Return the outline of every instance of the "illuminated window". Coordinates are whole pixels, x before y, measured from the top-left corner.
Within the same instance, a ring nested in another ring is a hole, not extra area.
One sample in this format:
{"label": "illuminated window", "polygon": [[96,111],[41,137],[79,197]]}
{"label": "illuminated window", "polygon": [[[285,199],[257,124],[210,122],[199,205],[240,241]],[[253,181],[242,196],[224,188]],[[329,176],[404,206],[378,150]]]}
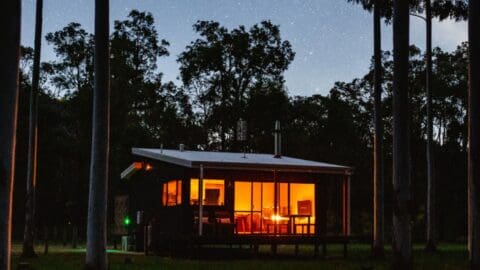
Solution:
{"label": "illuminated window", "polygon": [[[274,183],[269,182],[234,181],[234,215],[238,233],[274,233],[285,234],[289,233],[300,234],[314,233],[315,215],[315,185],[304,183],[293,183],[281,182],[276,184],[276,193]],[[275,192],[278,198],[275,200]],[[277,205],[275,208],[275,201]]]}
{"label": "illuminated window", "polygon": [[314,184],[296,184],[290,183],[290,203],[291,215],[295,216],[295,224],[294,233],[301,234],[308,233],[308,232],[312,233],[314,231],[315,217],[315,191]]}
{"label": "illuminated window", "polygon": [[163,184],[163,187],[162,202],[164,206],[173,206],[181,204],[181,192],[182,190],[181,185],[182,181],[180,180],[173,180]]}
{"label": "illuminated window", "polygon": [[292,211],[291,214],[298,215],[302,215],[309,216],[313,217],[315,212],[314,205],[315,199],[314,184],[295,184],[291,183],[290,186],[290,207]]}
{"label": "illuminated window", "polygon": [[[216,179],[203,179],[203,205],[224,205],[225,187],[224,180]],[[198,204],[199,196],[199,179],[191,179],[190,190],[190,204]]]}

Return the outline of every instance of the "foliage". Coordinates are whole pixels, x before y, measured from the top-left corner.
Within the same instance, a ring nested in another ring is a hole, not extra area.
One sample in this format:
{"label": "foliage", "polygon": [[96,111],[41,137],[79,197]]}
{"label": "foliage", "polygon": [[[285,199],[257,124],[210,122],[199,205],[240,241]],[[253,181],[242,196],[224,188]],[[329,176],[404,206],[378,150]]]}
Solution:
{"label": "foliage", "polygon": [[[362,77],[346,82],[337,82],[327,95],[299,96],[288,96],[284,84],[283,74],[293,60],[294,52],[289,42],[281,38],[279,27],[266,20],[248,29],[242,26],[229,30],[215,22],[197,22],[194,26],[200,37],[191,43],[178,58],[183,86],[163,81],[157,66],[159,59],[168,55],[168,42],[160,39],[151,14],[133,10],[125,20],[116,21],[111,38],[111,197],[123,187],[118,180],[120,172],[131,163],[130,147],[155,147],[176,148],[179,143],[184,143],[189,149],[243,150],[234,138],[236,122],[240,117],[248,121],[248,138],[244,148],[250,152],[272,152],[273,146],[272,136],[274,121],[280,118],[283,128],[283,151],[285,155],[355,166],[355,174],[352,181],[352,229],[355,234],[368,234],[371,229],[373,105],[371,97],[373,89],[373,69]],[[45,224],[57,229],[56,239],[64,228],[79,227],[80,235],[84,235],[91,127],[92,61],[91,35],[78,24],[72,23],[56,32],[47,34],[47,38],[57,55],[57,60],[43,64],[39,117],[38,227]],[[435,163],[439,189],[437,193],[438,227],[439,239],[462,240],[465,235],[466,206],[466,141],[467,45],[462,43],[454,52],[446,52],[436,47],[433,53],[433,64]],[[412,186],[414,197],[414,239],[423,239],[424,222],[425,150],[425,77],[424,54],[412,45],[410,52],[410,96],[412,101],[411,144],[415,152],[412,158]],[[24,179],[25,167],[28,93],[30,85],[31,48],[23,48],[17,150],[17,178]],[[385,127],[385,164],[391,164],[392,53],[387,51],[383,55],[384,83],[383,108]],[[20,181],[15,191],[16,209],[14,218],[16,224],[22,224],[22,191],[24,187]],[[386,184],[386,233],[389,233],[391,186]],[[385,176],[390,176],[391,166],[385,166]],[[19,229],[14,235],[22,236]]]}
{"label": "foliage", "polygon": [[[466,20],[468,15],[468,0],[429,0],[432,1],[432,15],[437,18],[441,21],[448,18],[457,20]],[[381,5],[380,13],[387,23],[391,22],[393,14],[393,0],[378,0]],[[422,13],[425,8],[425,0],[410,0],[411,12],[416,13]],[[348,0],[346,1],[362,5],[363,9],[364,9],[372,13],[374,4],[376,0]]]}
{"label": "foliage", "polygon": [[[230,148],[239,149],[235,147],[236,123],[240,118],[246,118],[247,96],[256,96],[250,91],[266,91],[261,89],[275,88],[283,89],[283,74],[294,57],[294,53],[289,42],[281,39],[279,27],[268,21],[264,21],[251,27],[248,31],[243,25],[230,31],[217,22],[209,21],[199,21],[194,25],[194,29],[201,37],[188,45],[185,51],[177,58],[180,65],[180,74],[184,85],[196,94],[196,101],[199,106],[202,121],[207,132],[206,137],[212,138],[219,133],[221,149],[226,150]],[[206,148],[212,148],[208,144]]]}

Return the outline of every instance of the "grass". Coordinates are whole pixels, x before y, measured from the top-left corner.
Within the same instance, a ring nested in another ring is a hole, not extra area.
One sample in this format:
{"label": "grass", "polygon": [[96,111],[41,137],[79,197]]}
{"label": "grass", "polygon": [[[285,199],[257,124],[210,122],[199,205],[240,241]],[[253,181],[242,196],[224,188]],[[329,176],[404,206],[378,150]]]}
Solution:
{"label": "grass", "polygon": [[[369,246],[357,244],[349,246],[349,255],[347,259],[341,258],[341,246],[329,246],[328,253],[331,257],[316,259],[312,259],[313,251],[312,247],[304,246],[299,247],[301,258],[293,258],[293,247],[287,246],[279,246],[278,251],[279,255],[275,257],[267,256],[260,259],[209,260],[182,259],[156,256],[146,256],[136,253],[125,253],[109,250],[109,262],[111,270],[136,269],[148,270],[153,269],[167,269],[224,270],[246,269],[265,270],[269,269],[282,270],[292,269],[299,270],[328,270],[373,269],[377,270],[390,269],[389,259],[390,253],[387,249],[387,260],[375,261],[369,258]],[[414,246],[414,253],[415,269],[424,270],[454,270],[467,269],[468,264],[466,246],[454,244],[442,244],[437,254],[431,255],[423,253],[423,246]],[[85,250],[81,248],[77,249],[70,249],[59,246],[51,246],[49,255],[39,254],[39,258],[26,260],[34,269],[44,269],[48,270],[59,269],[82,269],[85,257]],[[19,260],[21,246],[14,244],[12,262],[15,270]],[[269,247],[265,246],[260,249],[260,253],[268,253]],[[125,258],[131,258],[132,264],[125,264]],[[37,246],[37,252],[43,251],[43,247]]]}

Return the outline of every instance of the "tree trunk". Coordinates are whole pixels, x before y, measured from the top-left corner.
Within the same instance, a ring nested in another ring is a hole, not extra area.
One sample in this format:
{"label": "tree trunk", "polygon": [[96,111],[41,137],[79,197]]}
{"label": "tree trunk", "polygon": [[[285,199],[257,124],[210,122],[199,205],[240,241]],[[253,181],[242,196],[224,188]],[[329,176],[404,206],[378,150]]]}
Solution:
{"label": "tree trunk", "polygon": [[72,226],[72,237],[71,241],[72,249],[76,249],[77,247],[78,230],[78,228],[74,223]]}
{"label": "tree trunk", "polygon": [[0,40],[0,82],[2,85],[0,92],[0,270],[9,270],[10,268],[12,207],[14,180],[15,156],[16,131],[18,100],[18,72],[20,45],[21,0],[13,0],[11,1],[2,1],[0,5],[3,14],[0,18],[0,25],[2,36]]}
{"label": "tree trunk", "polygon": [[373,248],[373,257],[378,258],[384,258],[384,182],[383,159],[383,126],[381,105],[382,99],[382,66],[381,43],[381,26],[380,5],[379,7],[380,0],[376,0],[374,7],[374,124],[375,128],[374,139],[374,196],[373,201],[374,201]]}
{"label": "tree trunk", "polygon": [[432,102],[432,27],[432,22],[431,5],[430,0],[426,0],[426,79],[427,111],[427,147],[426,151],[427,161],[427,187],[426,220],[427,224],[426,233],[427,243],[426,241],[426,252],[432,252],[436,251],[435,212],[435,184],[433,164],[433,125]]}
{"label": "tree trunk", "polygon": [[108,174],[109,140],[109,47],[109,0],[95,0],[95,58],[94,65],[95,75],[94,82],[93,107],[92,142],[90,172],[89,207],[88,206],[87,238],[86,269],[104,270],[107,269],[106,239],[106,230]]}
{"label": "tree trunk", "polygon": [[480,28],[480,0],[469,0],[469,19],[468,24],[469,28],[468,32],[469,40],[469,98],[468,107],[469,111],[468,122],[468,143],[469,147],[468,154],[468,242],[470,269],[480,269],[480,212],[478,196],[480,196],[480,168],[479,164],[480,160],[480,89],[480,37],[477,32]]}
{"label": "tree trunk", "polygon": [[45,224],[44,227],[44,255],[47,255],[49,251],[49,229],[48,225]]}
{"label": "tree trunk", "polygon": [[29,132],[28,153],[27,168],[26,191],[25,220],[23,247],[21,257],[28,258],[37,257],[34,248],[35,226],[35,212],[37,168],[38,120],[38,101],[39,83],[40,61],[42,30],[42,18],[43,0],[37,0],[36,5],[35,39],[34,42],[34,57],[32,79],[32,85],[30,93],[29,124]]}
{"label": "tree trunk", "polygon": [[393,31],[394,61],[393,92],[393,190],[394,194],[393,217],[393,241],[392,245],[393,257],[393,269],[403,270],[412,269],[411,223],[411,197],[410,164],[409,121],[408,68],[409,70],[409,2],[402,0],[394,0],[394,7]]}

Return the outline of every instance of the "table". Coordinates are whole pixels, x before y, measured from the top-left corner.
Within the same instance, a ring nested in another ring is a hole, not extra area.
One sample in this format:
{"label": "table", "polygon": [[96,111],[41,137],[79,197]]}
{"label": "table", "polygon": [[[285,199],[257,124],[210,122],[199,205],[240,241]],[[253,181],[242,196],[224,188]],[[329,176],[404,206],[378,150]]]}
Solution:
{"label": "table", "polygon": [[[266,223],[267,233],[271,233],[270,232],[278,234],[282,234],[282,229],[284,228],[285,233],[288,234],[290,233],[290,217],[280,216],[277,215],[272,217],[264,220],[268,222]],[[272,226],[273,230],[270,229]]]}

